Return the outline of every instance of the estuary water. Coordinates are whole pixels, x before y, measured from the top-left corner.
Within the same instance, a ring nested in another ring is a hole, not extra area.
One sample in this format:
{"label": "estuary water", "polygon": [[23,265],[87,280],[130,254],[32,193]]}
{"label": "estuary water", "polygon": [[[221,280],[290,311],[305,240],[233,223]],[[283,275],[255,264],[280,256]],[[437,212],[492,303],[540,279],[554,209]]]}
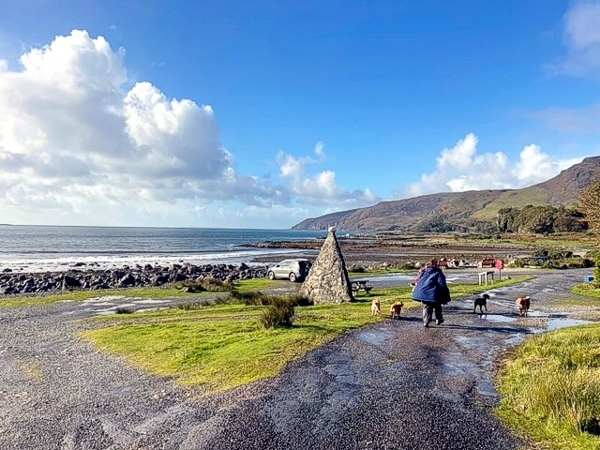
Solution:
{"label": "estuary water", "polygon": [[148,264],[165,266],[174,263],[210,264],[219,263],[235,264],[243,262],[250,264],[253,257],[285,252],[290,254],[290,250],[244,247],[245,244],[269,240],[275,241],[300,240],[326,236],[326,231],[311,230],[257,229],[175,228],[125,227],[95,227],[0,225],[0,270],[8,268],[14,271],[31,272],[62,270],[73,267],[90,268],[112,268]]}

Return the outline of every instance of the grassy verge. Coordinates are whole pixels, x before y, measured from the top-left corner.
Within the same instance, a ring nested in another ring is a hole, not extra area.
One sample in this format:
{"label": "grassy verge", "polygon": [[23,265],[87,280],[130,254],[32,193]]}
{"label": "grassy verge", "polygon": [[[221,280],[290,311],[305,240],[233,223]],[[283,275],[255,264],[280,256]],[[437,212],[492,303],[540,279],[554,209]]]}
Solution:
{"label": "grassy verge", "polygon": [[515,428],[539,441],[549,449],[600,449],[600,323],[557,330],[532,337],[511,351],[498,375],[498,388],[502,398],[498,410],[499,415]]}
{"label": "grassy verge", "polygon": [[157,287],[144,287],[142,288],[110,289],[104,290],[77,290],[54,294],[7,297],[0,299],[0,308],[7,307],[31,306],[66,301],[82,301],[87,299],[108,296],[141,297],[160,298],[180,296],[197,296],[205,293],[188,293],[174,287],[167,288]]}
{"label": "grassy verge", "polygon": [[[131,363],[149,372],[174,378],[179,383],[196,386],[205,394],[230,388],[275,375],[288,363],[345,331],[378,321],[387,315],[390,305],[397,300],[403,301],[406,308],[417,307],[418,303],[410,300],[411,286],[373,290],[370,295],[360,293],[354,303],[297,307],[293,327],[267,330],[259,327],[259,317],[266,307],[253,305],[245,306],[241,302],[193,307],[189,305],[159,311],[95,318],[95,329],[84,332],[83,337],[94,342],[102,349],[123,356]],[[238,292],[277,287],[278,283],[262,280],[245,280],[235,285]],[[479,292],[481,287],[473,283],[452,285],[451,290],[455,297]],[[370,301],[377,296],[382,304],[382,316],[370,316]],[[524,281],[524,277],[495,283],[497,286]]]}
{"label": "grassy verge", "polygon": [[600,289],[593,283],[587,282],[583,282],[577,284],[572,287],[571,291],[576,294],[578,294],[582,297],[575,298],[571,297],[565,299],[560,303],[581,306],[592,306],[596,307],[600,306]]}

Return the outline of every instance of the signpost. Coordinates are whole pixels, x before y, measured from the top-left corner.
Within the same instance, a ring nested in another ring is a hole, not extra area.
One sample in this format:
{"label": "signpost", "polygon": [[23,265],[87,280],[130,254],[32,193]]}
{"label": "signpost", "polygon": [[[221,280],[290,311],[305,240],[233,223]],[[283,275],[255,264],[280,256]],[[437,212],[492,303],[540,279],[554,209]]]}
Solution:
{"label": "signpost", "polygon": [[496,259],[495,264],[496,269],[500,270],[499,271],[499,280],[502,280],[502,276],[501,274],[504,267],[503,261],[500,259]]}

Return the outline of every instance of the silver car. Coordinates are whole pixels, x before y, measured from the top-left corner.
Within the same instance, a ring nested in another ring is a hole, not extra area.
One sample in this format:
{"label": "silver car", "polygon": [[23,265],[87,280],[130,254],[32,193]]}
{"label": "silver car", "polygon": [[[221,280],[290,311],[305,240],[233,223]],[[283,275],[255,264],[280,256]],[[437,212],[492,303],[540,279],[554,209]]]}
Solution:
{"label": "silver car", "polygon": [[304,280],[308,274],[309,271],[312,264],[309,260],[303,259],[286,259],[279,262],[279,263],[269,267],[267,274],[268,278],[272,280],[277,279],[288,279],[293,282],[299,282]]}

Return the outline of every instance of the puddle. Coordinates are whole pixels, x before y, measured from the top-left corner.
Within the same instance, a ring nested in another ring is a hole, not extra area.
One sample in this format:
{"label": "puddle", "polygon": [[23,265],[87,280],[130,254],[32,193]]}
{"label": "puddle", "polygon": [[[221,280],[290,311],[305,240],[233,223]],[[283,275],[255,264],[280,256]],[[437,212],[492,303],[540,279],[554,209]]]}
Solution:
{"label": "puddle", "polygon": [[137,313],[150,312],[162,310],[167,309],[169,308],[161,307],[156,307],[154,308],[141,308],[136,310]]}
{"label": "puddle", "polygon": [[498,394],[493,385],[491,381],[483,379],[478,381],[477,388],[479,394],[483,396],[497,398]]}
{"label": "puddle", "polygon": [[[115,303],[109,302],[90,302],[94,305],[92,306],[101,307],[111,307],[115,306]],[[91,303],[87,303],[88,305]]]}
{"label": "puddle", "polygon": [[483,319],[496,322],[501,322],[506,323],[515,322],[517,319],[517,317],[514,317],[497,314],[484,314],[479,316]]}
{"label": "puddle", "polygon": [[[414,275],[399,274],[395,273],[393,274],[377,275],[373,276],[363,277],[360,279],[365,279],[372,282],[383,281],[391,281],[389,280],[398,281],[403,281],[410,282],[414,280]],[[354,278],[358,278],[358,274],[352,274]]]}
{"label": "puddle", "polygon": [[389,333],[381,331],[375,332],[367,331],[359,333],[358,338],[368,343],[373,344],[379,344],[385,341],[389,334]]}
{"label": "puddle", "polygon": [[124,299],[126,297],[123,295],[107,295],[105,296],[95,297],[84,300],[83,303],[94,303],[111,301],[120,300]]}
{"label": "puddle", "polygon": [[575,319],[561,318],[559,319],[554,319],[548,320],[547,327],[548,331],[566,327],[581,325],[591,323],[591,321],[587,320]]}
{"label": "puddle", "polygon": [[505,344],[508,345],[512,345],[517,344],[523,341],[525,336],[521,335],[517,335],[513,336],[504,340]]}
{"label": "puddle", "polygon": [[167,303],[170,301],[168,300],[156,299],[146,298],[148,299],[139,300],[135,300],[135,303],[138,304],[160,304]]}

